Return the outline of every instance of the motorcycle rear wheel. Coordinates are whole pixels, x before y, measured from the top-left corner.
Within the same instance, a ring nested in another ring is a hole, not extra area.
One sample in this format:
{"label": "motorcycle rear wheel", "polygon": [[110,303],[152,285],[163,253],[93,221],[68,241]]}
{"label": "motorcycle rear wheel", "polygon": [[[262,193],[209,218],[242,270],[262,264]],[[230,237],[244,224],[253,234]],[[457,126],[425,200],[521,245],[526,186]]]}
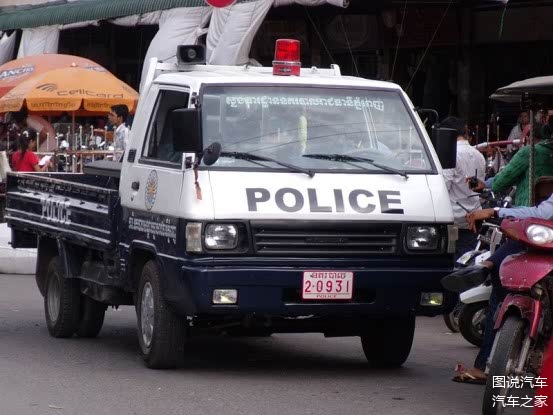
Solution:
{"label": "motorcycle rear wheel", "polygon": [[494,377],[498,377],[505,380],[507,376],[516,376],[514,371],[519,364],[520,355],[526,334],[526,322],[518,316],[512,315],[506,319],[497,334],[495,349],[490,365],[482,406],[482,415],[503,415],[505,408],[501,402],[497,402],[493,397],[504,396],[508,396],[509,392],[509,387],[502,388],[494,387]]}

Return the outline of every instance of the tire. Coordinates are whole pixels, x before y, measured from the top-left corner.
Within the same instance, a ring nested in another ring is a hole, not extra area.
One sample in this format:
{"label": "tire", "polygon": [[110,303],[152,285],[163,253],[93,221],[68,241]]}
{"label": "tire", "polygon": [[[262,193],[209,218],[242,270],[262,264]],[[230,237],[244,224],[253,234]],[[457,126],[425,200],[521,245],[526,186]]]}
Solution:
{"label": "tire", "polygon": [[96,301],[88,296],[81,296],[81,311],[80,320],[76,332],[77,336],[85,338],[93,338],[97,337],[103,325],[105,313],[107,305]]}
{"label": "tire", "polygon": [[494,388],[493,382],[494,376],[503,378],[514,375],[514,369],[518,364],[521,351],[525,336],[525,331],[526,323],[519,316],[509,316],[504,322],[497,334],[495,349],[492,358],[483,400],[482,411],[482,415],[499,415],[503,414],[505,408],[500,404],[494,405],[493,396],[508,396],[508,389]]}
{"label": "tire", "polygon": [[452,312],[448,314],[444,314],[443,317],[445,323],[450,332],[455,333],[459,332],[459,313],[462,308],[463,304],[459,301],[455,306],[455,307]]}
{"label": "tire", "polygon": [[370,321],[367,333],[361,336],[361,342],[365,356],[370,366],[374,368],[394,368],[402,366],[408,358],[411,349],[414,336],[415,326],[415,316],[405,316],[407,317],[386,318]]}
{"label": "tire", "polygon": [[48,330],[51,336],[58,338],[64,338],[71,337],[75,332],[79,323],[80,313],[80,296],[79,281],[76,279],[64,277],[60,258],[56,256],[49,262],[46,278],[44,301],[45,315]]}
{"label": "tire", "polygon": [[154,369],[168,369],[177,367],[184,354],[184,346],[187,338],[188,330],[185,322],[178,318],[167,305],[162,297],[161,290],[161,277],[159,267],[155,261],[149,261],[144,265],[139,283],[136,307],[138,322],[138,335],[141,354],[147,367]]}
{"label": "tire", "polygon": [[487,309],[488,305],[488,301],[483,301],[464,305],[459,314],[459,330],[463,337],[470,343],[477,347],[481,347],[483,342]]}

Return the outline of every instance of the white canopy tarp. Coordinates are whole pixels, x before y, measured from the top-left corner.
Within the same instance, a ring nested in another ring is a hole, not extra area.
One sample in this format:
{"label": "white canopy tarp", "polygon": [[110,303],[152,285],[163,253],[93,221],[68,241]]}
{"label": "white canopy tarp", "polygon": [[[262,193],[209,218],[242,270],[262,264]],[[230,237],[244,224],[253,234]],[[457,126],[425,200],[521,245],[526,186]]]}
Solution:
{"label": "white canopy tarp", "polygon": [[158,25],[161,17],[162,11],[156,11],[148,13],[137,15],[127,16],[109,20],[110,23],[121,26],[126,26],[130,27],[140,25]]}
{"label": "white canopy tarp", "polygon": [[4,33],[0,39],[0,65],[1,65],[13,59],[15,45],[16,37],[16,32],[14,31],[9,37],[7,33]]}
{"label": "white canopy tarp", "polygon": [[[175,62],[177,46],[183,44],[196,44],[199,37],[207,32],[207,63],[215,65],[240,65],[250,62],[249,54],[254,37],[271,7],[298,4],[308,6],[316,6],[327,4],[343,7],[348,7],[349,0],[259,0],[250,2],[237,4],[223,8],[199,7],[173,9],[161,12],[159,19],[159,30],[150,45],[144,60],[141,85],[148,70],[148,64],[151,58],[156,57],[163,62]],[[138,23],[137,16],[132,16],[118,20],[120,24],[145,24]]]}
{"label": "white canopy tarp", "polygon": [[177,46],[183,44],[196,44],[198,38],[207,32],[205,28],[208,23],[212,10],[210,7],[192,7],[190,8],[179,8],[163,11],[159,19],[159,30],[151,42],[145,57],[142,73],[141,88],[148,69],[148,64],[151,58],[155,57],[164,62],[176,62],[176,56]]}
{"label": "white canopy tarp", "polygon": [[90,26],[98,26],[99,22],[96,20],[90,20],[92,21],[87,21],[72,23],[67,24],[59,26],[60,30],[78,29]]}
{"label": "white canopy tarp", "polygon": [[237,65],[249,63],[249,52],[255,35],[262,23],[269,10],[273,4],[273,0],[259,0],[253,2],[238,4],[225,8],[215,9],[211,21],[207,37],[207,63],[217,65]]}
{"label": "white canopy tarp", "polygon": [[58,47],[60,30],[58,25],[54,26],[44,26],[40,27],[23,29],[22,37],[17,56],[18,58],[47,53],[58,53]]}

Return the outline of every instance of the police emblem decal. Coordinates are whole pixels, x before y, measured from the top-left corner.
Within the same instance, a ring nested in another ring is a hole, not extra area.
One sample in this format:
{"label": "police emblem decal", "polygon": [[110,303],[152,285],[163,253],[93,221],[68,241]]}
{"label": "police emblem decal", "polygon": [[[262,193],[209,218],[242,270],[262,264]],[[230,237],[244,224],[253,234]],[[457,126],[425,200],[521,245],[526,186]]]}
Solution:
{"label": "police emblem decal", "polygon": [[146,183],[145,192],[145,206],[147,210],[151,210],[155,203],[157,194],[158,182],[158,176],[156,171],[152,170],[149,175]]}

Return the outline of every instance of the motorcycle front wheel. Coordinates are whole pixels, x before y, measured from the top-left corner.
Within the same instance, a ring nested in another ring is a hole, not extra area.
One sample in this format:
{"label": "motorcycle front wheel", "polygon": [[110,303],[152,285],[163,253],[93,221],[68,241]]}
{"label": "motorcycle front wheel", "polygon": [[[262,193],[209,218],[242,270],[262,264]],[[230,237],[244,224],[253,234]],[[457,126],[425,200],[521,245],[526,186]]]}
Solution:
{"label": "motorcycle front wheel", "polygon": [[482,302],[472,303],[463,305],[458,316],[458,324],[461,335],[470,343],[477,347],[481,347],[483,342],[488,301],[484,301]]}
{"label": "motorcycle front wheel", "polygon": [[[526,322],[519,317],[514,315],[507,317],[497,334],[495,348],[490,365],[482,406],[482,415],[500,415],[504,413],[505,407],[498,397],[504,397],[509,396],[509,386],[502,383],[507,377],[516,376],[515,370],[519,364],[520,357],[526,333]],[[499,385],[494,380],[494,378],[500,381]]]}
{"label": "motorcycle front wheel", "polygon": [[448,314],[444,314],[443,317],[445,323],[450,332],[454,333],[459,332],[459,314],[462,308],[463,304],[462,302],[458,301],[455,307],[452,312]]}

